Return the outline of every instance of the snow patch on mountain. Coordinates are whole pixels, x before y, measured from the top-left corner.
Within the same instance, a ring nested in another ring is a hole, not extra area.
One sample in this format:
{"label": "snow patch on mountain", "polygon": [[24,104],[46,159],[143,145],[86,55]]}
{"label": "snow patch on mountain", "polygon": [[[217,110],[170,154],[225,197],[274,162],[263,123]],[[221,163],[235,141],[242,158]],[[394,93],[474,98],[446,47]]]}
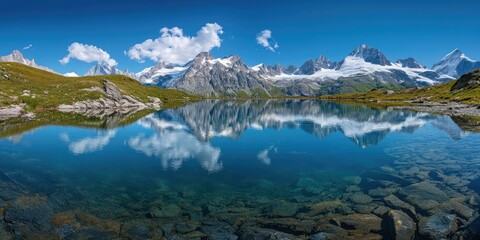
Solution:
{"label": "snow patch on mountain", "polygon": [[458,49],[455,49],[444,57],[437,63],[433,65],[432,69],[439,74],[445,74],[449,76],[457,78],[466,73],[474,70],[480,67],[480,62],[473,60],[466,56],[463,52]]}
{"label": "snow patch on mountain", "polygon": [[341,77],[349,77],[357,75],[369,75],[381,72],[388,73],[392,72],[392,70],[397,70],[405,72],[409,77],[416,81],[424,82],[430,85],[435,84],[439,82],[420,75],[422,73],[432,71],[428,69],[418,68],[413,69],[411,68],[405,68],[398,64],[384,65],[380,65],[367,62],[361,57],[347,56],[343,61],[340,67],[336,69],[321,69],[312,74],[308,75],[302,74],[298,75],[292,74],[284,74],[284,73],[271,77],[271,80],[275,81],[282,80],[295,80],[304,79],[320,81],[331,80],[336,80]]}

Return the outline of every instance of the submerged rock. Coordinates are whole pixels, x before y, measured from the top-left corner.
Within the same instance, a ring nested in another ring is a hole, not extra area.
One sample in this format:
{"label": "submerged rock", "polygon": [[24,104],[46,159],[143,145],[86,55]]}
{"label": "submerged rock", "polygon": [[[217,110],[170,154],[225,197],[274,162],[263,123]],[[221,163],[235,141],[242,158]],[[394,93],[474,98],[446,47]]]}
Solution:
{"label": "submerged rock", "polygon": [[299,208],[298,204],[281,201],[279,202],[274,203],[268,208],[267,209],[267,214],[274,217],[289,217],[293,216],[298,212]]}
{"label": "submerged rock", "polygon": [[336,225],[348,230],[358,230],[365,233],[376,232],[380,231],[382,228],[381,223],[382,225],[382,219],[372,214],[352,214],[343,216],[333,217],[332,220]]}
{"label": "submerged rock", "polygon": [[320,202],[313,204],[308,207],[309,211],[306,213],[309,215],[315,215],[325,213],[332,212],[338,207],[342,205],[342,203],[340,200],[336,200],[334,201],[326,201]]}
{"label": "submerged rock", "polygon": [[53,228],[50,222],[54,212],[44,197],[22,197],[14,201],[11,207],[6,208],[4,215],[4,219],[7,224],[7,228],[16,236],[20,238],[30,238],[33,236],[40,238],[53,231]]}
{"label": "submerged rock", "polygon": [[173,204],[168,204],[163,206],[157,207],[153,207],[150,211],[147,216],[151,218],[170,218],[179,216],[181,212],[181,210],[177,205]]}
{"label": "submerged rock", "polygon": [[388,235],[388,239],[403,240],[410,240],[414,239],[416,230],[416,224],[408,215],[401,211],[397,210],[390,210],[387,214],[386,222]]}
{"label": "submerged rock", "polygon": [[247,227],[240,230],[241,235],[240,239],[245,240],[267,240],[274,239],[283,240],[292,239],[296,239],[293,235],[275,230],[266,228],[254,227]]}
{"label": "submerged rock", "polygon": [[450,235],[456,231],[458,227],[456,222],[456,218],[454,214],[449,214],[442,213],[435,215],[425,219],[421,219],[419,225],[419,233],[423,236],[429,239],[446,239]]}
{"label": "submerged rock", "polygon": [[360,192],[356,192],[358,193],[355,193],[349,197],[349,200],[356,204],[365,204],[369,203],[373,201],[373,199],[369,196]]}
{"label": "submerged rock", "polygon": [[311,220],[301,220],[293,218],[275,218],[273,219],[268,219],[260,221],[259,223],[262,227],[275,229],[288,230],[289,233],[302,234],[308,234],[312,233],[316,226],[316,222],[315,222]]}
{"label": "submerged rock", "polygon": [[374,189],[370,189],[367,194],[373,197],[385,197],[396,192],[396,189],[392,188],[376,188]]}
{"label": "submerged rock", "polygon": [[310,240],[324,240],[335,239],[335,235],[329,233],[321,232],[310,236]]}
{"label": "submerged rock", "polygon": [[438,188],[433,183],[426,181],[422,182],[413,184],[406,187],[400,190],[399,193],[409,202],[419,208],[423,210],[429,210],[437,206],[441,202],[449,200],[449,196]]}
{"label": "submerged rock", "polygon": [[129,239],[147,239],[152,238],[153,235],[146,225],[142,224],[135,224],[137,225],[126,226],[124,230],[122,231],[122,235],[128,238]]}
{"label": "submerged rock", "polygon": [[401,211],[405,212],[411,217],[415,219],[417,219],[417,214],[415,208],[409,204],[399,199],[399,198],[392,194],[384,198],[384,203],[385,201],[386,205],[394,209],[403,210]]}
{"label": "submerged rock", "polygon": [[480,239],[480,217],[477,217],[476,219],[469,224],[465,233],[465,239]]}
{"label": "submerged rock", "polygon": [[200,223],[199,222],[191,221],[184,221],[186,222],[182,222],[175,224],[175,228],[177,232],[182,233],[186,233],[191,232],[197,229],[200,225]]}

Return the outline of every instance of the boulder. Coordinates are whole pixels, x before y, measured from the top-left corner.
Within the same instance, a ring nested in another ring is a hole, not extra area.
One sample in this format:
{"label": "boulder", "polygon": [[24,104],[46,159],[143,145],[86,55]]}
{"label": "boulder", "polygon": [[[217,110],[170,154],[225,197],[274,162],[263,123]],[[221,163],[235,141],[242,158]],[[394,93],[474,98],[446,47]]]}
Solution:
{"label": "boulder", "polygon": [[28,239],[34,236],[41,238],[53,230],[53,227],[50,223],[53,213],[52,207],[48,203],[44,197],[22,197],[15,200],[10,207],[7,208],[4,213],[4,218],[8,230],[14,233],[15,236],[20,239]]}
{"label": "boulder", "polygon": [[357,192],[350,196],[349,199],[350,201],[356,204],[365,204],[369,203],[373,201],[373,199],[369,196],[360,192]]}
{"label": "boulder", "polygon": [[419,223],[419,232],[424,238],[436,240],[439,239],[445,239],[457,230],[458,228],[456,221],[456,216],[453,214],[439,213],[441,214],[434,215],[430,217],[421,219]]}
{"label": "boulder", "polygon": [[387,234],[389,234],[388,239],[403,240],[410,240],[414,239],[416,230],[416,224],[408,215],[401,211],[397,210],[389,210],[386,217]]}
{"label": "boulder", "polygon": [[415,208],[409,204],[399,199],[399,198],[392,194],[384,198],[384,201],[386,205],[394,209],[402,210],[402,211],[407,213],[408,215],[414,219],[417,219],[417,214]]}
{"label": "boulder", "polygon": [[338,207],[342,205],[342,202],[339,200],[336,200],[332,201],[326,201],[320,202],[313,204],[308,207],[309,211],[306,213],[309,215],[314,215],[321,214],[325,213],[332,212]]}
{"label": "boulder", "polygon": [[301,220],[294,218],[274,218],[272,219],[266,219],[259,222],[259,223],[262,227],[275,229],[279,229],[287,231],[287,229],[289,233],[302,234],[308,234],[312,233],[316,226],[316,222],[315,222],[311,220]]}
{"label": "boulder", "polygon": [[427,181],[423,181],[423,182],[412,184],[400,190],[399,193],[401,195],[410,203],[419,208],[423,210],[429,210],[435,207],[440,203],[449,200],[449,198],[447,194],[439,189],[432,183]]}
{"label": "boulder", "polygon": [[382,225],[382,219],[372,214],[350,214],[350,215],[331,217],[331,221],[336,224],[336,225],[348,230],[357,230],[364,233],[377,232],[382,229],[381,223]]}
{"label": "boulder", "polygon": [[240,239],[245,240],[268,240],[272,239],[285,240],[296,239],[293,235],[275,230],[266,228],[254,227],[246,227],[240,230]]}
{"label": "boulder", "polygon": [[276,202],[274,203],[266,209],[266,211],[269,216],[276,217],[290,217],[295,215],[299,209],[299,207],[297,204],[283,201],[279,201],[281,202]]}
{"label": "boulder", "polygon": [[148,217],[153,218],[170,218],[179,216],[181,212],[181,210],[177,205],[171,204],[166,204],[166,205],[158,207],[157,206],[152,208],[147,215]]}
{"label": "boulder", "polygon": [[335,236],[332,234],[324,232],[319,232],[321,233],[317,233],[310,236],[310,240],[324,240],[335,239]]}

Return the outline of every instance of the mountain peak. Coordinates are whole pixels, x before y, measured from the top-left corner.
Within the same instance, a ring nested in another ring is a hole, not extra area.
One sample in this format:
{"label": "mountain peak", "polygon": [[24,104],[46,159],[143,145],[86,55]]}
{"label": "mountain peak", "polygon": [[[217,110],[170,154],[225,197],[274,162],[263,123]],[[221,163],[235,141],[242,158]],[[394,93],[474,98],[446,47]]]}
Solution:
{"label": "mountain peak", "polygon": [[445,74],[457,78],[464,74],[474,70],[480,67],[480,62],[476,62],[476,61],[469,58],[461,51],[457,48],[450,52],[437,63],[433,65],[432,69],[436,72],[440,74]]}
{"label": "mountain peak", "polygon": [[213,58],[209,52],[201,52],[194,58],[197,59],[202,59],[209,60],[213,60]]}
{"label": "mountain peak", "polygon": [[365,44],[362,44],[349,55],[349,56],[362,58],[367,62],[369,62],[375,64],[384,66],[389,65],[391,65],[391,63],[382,52],[375,48],[369,46]]}
{"label": "mountain peak", "polygon": [[413,58],[409,57],[409,58],[402,59],[398,59],[396,62],[398,65],[399,63],[401,67],[414,68],[420,68],[424,69],[427,67],[419,63]]}
{"label": "mountain peak", "polygon": [[459,58],[463,55],[464,56],[463,52],[457,48],[455,48],[452,52],[448,53],[443,59],[442,57],[442,60],[446,60],[452,58]]}
{"label": "mountain peak", "polygon": [[13,55],[11,56],[15,56],[22,57],[23,59],[23,54],[18,50],[13,50],[11,54]]}
{"label": "mountain peak", "polygon": [[49,68],[37,65],[33,59],[31,60],[25,59],[22,53],[18,50],[13,50],[11,54],[5,56],[1,56],[0,58],[0,62],[15,62],[30,66],[36,68],[41,69],[47,71],[53,72],[53,70],[49,69]]}
{"label": "mountain peak", "polygon": [[114,66],[113,67],[108,64],[109,63],[104,62],[100,62],[96,64],[96,65],[89,69],[89,71],[84,75],[86,76],[105,75],[119,74],[123,74],[123,72],[118,69]]}
{"label": "mountain peak", "polygon": [[310,75],[322,69],[330,69],[334,68],[335,64],[330,60],[321,54],[317,59],[313,60],[311,59],[306,61],[299,69],[299,73],[302,74]]}

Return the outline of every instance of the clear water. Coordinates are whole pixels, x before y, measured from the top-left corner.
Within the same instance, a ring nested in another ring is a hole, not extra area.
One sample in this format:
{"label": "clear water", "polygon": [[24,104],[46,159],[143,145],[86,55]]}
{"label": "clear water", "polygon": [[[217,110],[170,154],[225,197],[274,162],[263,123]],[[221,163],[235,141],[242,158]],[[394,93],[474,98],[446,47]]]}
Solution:
{"label": "clear water", "polygon": [[[465,198],[465,205],[476,211],[476,207],[466,202],[477,195],[480,160],[480,135],[462,130],[450,117],[423,113],[377,109],[362,106],[331,103],[308,100],[271,100],[267,101],[203,101],[150,114],[129,125],[105,130],[71,126],[44,126],[13,136],[0,139],[0,160],[1,178],[5,183],[0,194],[6,209],[16,197],[41,197],[52,211],[50,218],[74,211],[104,221],[111,221],[123,227],[134,222],[136,226],[147,226],[149,234],[157,234],[155,227],[163,229],[163,234],[187,235],[176,228],[166,230],[153,224],[167,224],[194,221],[198,226],[191,231],[201,235],[203,224],[214,221],[227,223],[236,229],[256,218],[254,225],[265,227],[259,222],[280,217],[304,220],[315,203],[340,200],[346,210],[333,209],[329,212],[308,217],[316,221],[326,221],[334,214],[356,213],[358,203],[350,201],[352,193],[357,192],[368,194],[368,190],[378,187],[378,172],[391,174],[406,180],[408,184],[429,180],[434,171],[461,179],[460,186],[455,187],[435,179],[435,183],[441,190],[448,189]],[[66,221],[52,227],[49,234],[65,236],[81,229],[86,223],[73,230],[60,233],[58,229],[73,223]],[[98,223],[91,226],[102,231],[113,231],[121,235],[125,227],[115,230]],[[380,197],[371,196],[373,200],[365,204],[374,208],[385,204]],[[281,228],[290,234],[310,235],[322,229],[291,231]],[[395,178],[384,178],[403,187],[405,182],[396,182]],[[293,204],[295,209],[289,212],[287,204]]]}

